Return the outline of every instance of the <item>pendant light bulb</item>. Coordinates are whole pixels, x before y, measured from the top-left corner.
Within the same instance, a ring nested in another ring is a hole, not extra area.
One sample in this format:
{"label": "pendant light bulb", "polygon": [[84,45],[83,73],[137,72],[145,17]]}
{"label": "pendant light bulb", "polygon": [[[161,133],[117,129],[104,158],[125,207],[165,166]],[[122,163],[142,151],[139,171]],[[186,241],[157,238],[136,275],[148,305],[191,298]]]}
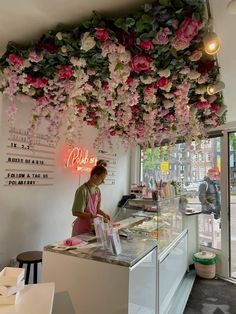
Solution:
{"label": "pendant light bulb", "polygon": [[216,54],[219,51],[220,47],[220,43],[217,34],[214,32],[208,32],[204,37],[203,39],[204,49],[207,54],[212,55]]}
{"label": "pendant light bulb", "polygon": [[232,1],[230,1],[227,6],[227,12],[230,14],[236,14],[236,1],[234,0]]}
{"label": "pendant light bulb", "polygon": [[207,88],[207,92],[209,95],[213,95],[221,91],[225,88],[225,86],[224,82],[220,81],[219,80],[216,84],[208,85]]}

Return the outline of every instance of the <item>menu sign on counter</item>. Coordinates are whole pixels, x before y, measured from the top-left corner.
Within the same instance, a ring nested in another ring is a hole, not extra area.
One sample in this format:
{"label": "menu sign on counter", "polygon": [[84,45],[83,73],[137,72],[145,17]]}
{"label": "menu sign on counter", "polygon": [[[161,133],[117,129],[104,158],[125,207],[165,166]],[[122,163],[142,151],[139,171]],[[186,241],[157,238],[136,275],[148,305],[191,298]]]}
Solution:
{"label": "menu sign on counter", "polygon": [[101,149],[102,150],[98,150],[96,156],[97,156],[97,160],[103,159],[104,160],[107,162],[107,169],[108,173],[105,180],[104,184],[107,185],[115,185],[115,181],[117,169],[117,155],[116,153],[112,153]]}
{"label": "menu sign on counter", "polygon": [[55,145],[52,143],[48,143],[47,139],[47,135],[38,133],[32,143],[32,148],[28,143],[28,137],[27,130],[21,129],[22,128],[10,127],[8,137],[6,142],[5,165],[4,186],[46,186],[53,185],[55,166]]}

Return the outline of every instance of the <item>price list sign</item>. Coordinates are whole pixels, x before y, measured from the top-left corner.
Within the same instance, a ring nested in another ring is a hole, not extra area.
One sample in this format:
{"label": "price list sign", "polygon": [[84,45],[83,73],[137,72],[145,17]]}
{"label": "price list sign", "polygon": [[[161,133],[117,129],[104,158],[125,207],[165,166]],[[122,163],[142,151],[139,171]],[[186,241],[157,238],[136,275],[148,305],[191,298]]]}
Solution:
{"label": "price list sign", "polygon": [[47,142],[47,135],[38,133],[35,137],[32,143],[32,148],[28,143],[28,135],[26,130],[14,127],[10,127],[6,144],[5,163],[4,186],[48,186],[53,185],[55,168],[55,145]]}
{"label": "price list sign", "polygon": [[115,153],[111,153],[105,150],[98,150],[97,155],[96,153],[97,160],[99,160],[101,159],[106,161],[107,163],[107,171],[108,173],[105,179],[104,185],[115,185],[115,180],[117,169],[117,154]]}

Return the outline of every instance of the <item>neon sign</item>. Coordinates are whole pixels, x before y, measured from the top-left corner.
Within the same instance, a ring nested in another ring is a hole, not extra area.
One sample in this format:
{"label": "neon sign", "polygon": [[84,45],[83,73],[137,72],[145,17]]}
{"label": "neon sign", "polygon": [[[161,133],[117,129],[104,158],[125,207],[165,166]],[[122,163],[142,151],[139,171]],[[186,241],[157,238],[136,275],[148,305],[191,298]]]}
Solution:
{"label": "neon sign", "polygon": [[67,158],[66,157],[66,161],[65,165],[67,169],[78,172],[90,172],[92,168],[96,165],[97,159],[97,158],[89,154],[89,152],[87,149],[85,150],[79,147],[74,147],[70,152]]}

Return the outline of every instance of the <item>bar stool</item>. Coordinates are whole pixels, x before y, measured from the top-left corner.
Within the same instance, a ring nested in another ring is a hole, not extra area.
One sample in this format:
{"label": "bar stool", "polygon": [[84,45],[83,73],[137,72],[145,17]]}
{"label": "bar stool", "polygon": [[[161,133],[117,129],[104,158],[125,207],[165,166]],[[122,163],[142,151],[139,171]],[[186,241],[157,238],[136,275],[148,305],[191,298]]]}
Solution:
{"label": "bar stool", "polygon": [[25,280],[25,284],[28,284],[29,281],[30,269],[32,263],[34,266],[33,282],[36,283],[37,283],[37,277],[38,263],[42,263],[42,251],[28,251],[20,254],[16,257],[16,259],[19,263],[19,267],[22,268],[23,266],[23,264],[27,264],[26,276]]}

